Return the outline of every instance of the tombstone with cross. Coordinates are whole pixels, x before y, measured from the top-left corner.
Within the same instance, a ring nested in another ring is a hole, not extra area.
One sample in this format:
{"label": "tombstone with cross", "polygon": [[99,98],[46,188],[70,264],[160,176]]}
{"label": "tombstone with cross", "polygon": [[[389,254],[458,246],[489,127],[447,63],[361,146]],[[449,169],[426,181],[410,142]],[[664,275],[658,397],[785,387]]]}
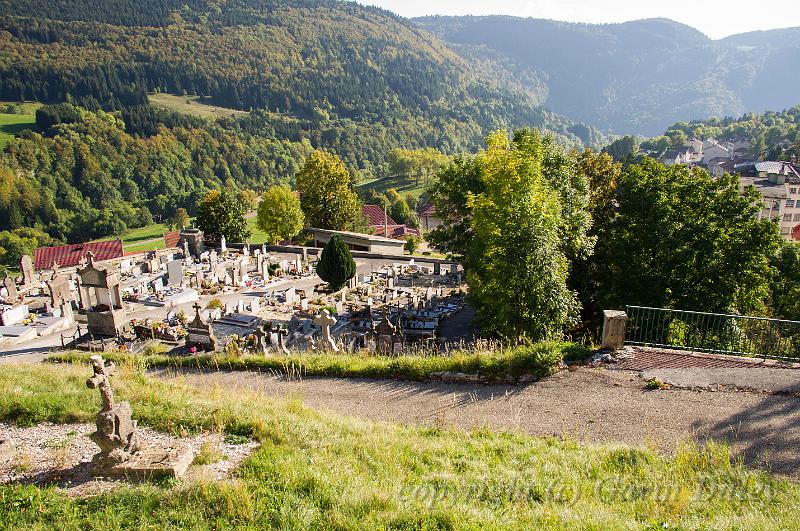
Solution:
{"label": "tombstone with cross", "polygon": [[287,355],[291,353],[286,345],[286,338],[288,335],[288,330],[278,324],[274,324],[270,330],[270,334],[269,338],[270,344],[274,351],[280,354]]}
{"label": "tombstone with cross", "polygon": [[87,388],[100,390],[103,406],[97,416],[96,423],[97,431],[91,434],[90,438],[100,447],[101,452],[94,457],[94,462],[112,466],[130,458],[139,448],[136,423],[132,418],[132,410],[130,404],[126,402],[115,404],[109,379],[114,373],[115,367],[113,363],[104,361],[101,356],[97,355],[91,357],[94,375],[86,381]]}
{"label": "tombstone with cross", "polygon": [[337,324],[336,318],[332,317],[330,313],[327,309],[323,309],[321,313],[314,320],[315,324],[321,329],[322,337],[322,348],[330,350],[337,353],[339,350],[338,346],[331,336],[331,327]]}

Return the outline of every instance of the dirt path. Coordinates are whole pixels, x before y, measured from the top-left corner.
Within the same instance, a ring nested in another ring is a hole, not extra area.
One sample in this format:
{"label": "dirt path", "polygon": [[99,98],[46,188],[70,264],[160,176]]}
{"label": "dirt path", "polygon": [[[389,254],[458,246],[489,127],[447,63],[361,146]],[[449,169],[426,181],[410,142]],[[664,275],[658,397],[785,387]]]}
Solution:
{"label": "dirt path", "polygon": [[[525,386],[331,379],[308,379],[290,382],[280,377],[256,373],[188,373],[181,376],[194,385],[221,386],[227,389],[255,391],[271,397],[299,397],[308,407],[375,420],[466,428],[486,426],[494,429],[521,431],[539,435],[566,435],[588,442],[620,442],[631,445],[651,445],[668,452],[680,441],[726,440],[747,463],[800,479],[800,397],[738,392],[691,391],[678,389],[646,391],[637,372],[580,368],[573,372],[564,371],[550,378]],[[162,377],[171,378],[176,375],[161,373]]]}

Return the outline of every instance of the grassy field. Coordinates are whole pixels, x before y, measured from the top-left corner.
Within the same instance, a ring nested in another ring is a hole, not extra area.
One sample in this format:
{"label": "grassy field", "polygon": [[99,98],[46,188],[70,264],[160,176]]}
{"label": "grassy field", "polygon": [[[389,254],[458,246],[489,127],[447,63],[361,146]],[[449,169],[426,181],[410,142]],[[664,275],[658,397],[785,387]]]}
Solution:
{"label": "grassy field", "polygon": [[[150,368],[188,368],[242,371],[252,370],[297,375],[304,377],[333,377],[426,380],[434,373],[446,371],[480,375],[490,381],[503,381],[507,377],[517,377],[529,375],[540,377],[552,374],[560,361],[584,359],[590,354],[587,348],[576,344],[563,342],[544,342],[531,345],[525,345],[506,348],[480,349],[476,351],[456,352],[449,355],[429,355],[377,356],[313,353],[282,357],[205,355],[188,357],[178,357],[162,355],[139,355],[113,354],[108,357],[121,364],[134,363]],[[77,352],[55,355],[48,359],[52,362],[79,362],[88,363],[91,354]]]}
{"label": "grassy field", "polygon": [[247,114],[247,112],[205,104],[200,102],[198,96],[179,96],[162,93],[153,93],[148,95],[149,102],[155,106],[182,113],[198,116],[203,118],[212,119],[223,117],[237,116]]}
{"label": "grassy field", "polygon": [[393,188],[404,197],[408,192],[418,198],[426,191],[426,184],[424,178],[421,178],[418,185],[415,179],[408,179],[404,177],[386,177],[365,182],[359,185],[360,191],[365,191],[370,189],[374,189],[384,194],[388,189]]}
{"label": "grassy field", "polygon": [[[123,246],[125,252],[137,252],[161,249],[165,247],[163,236],[164,233],[169,231],[168,225],[161,223],[155,223],[141,228],[131,229],[122,236]],[[114,236],[109,236],[96,241],[107,241],[117,238]]]}
{"label": "grassy field", "polygon": [[[35,112],[41,105],[37,103],[22,103],[21,108],[22,114],[10,114],[0,113],[0,148],[3,148],[9,141],[13,139],[15,134],[23,130],[35,128]],[[13,102],[0,102],[0,109],[6,105]]]}
{"label": "grassy field", "polygon": [[[6,529],[94,529],[249,528],[314,529],[686,529],[797,529],[800,525],[800,485],[732,463],[727,448],[712,444],[703,448],[684,446],[668,458],[648,449],[609,445],[581,445],[567,437],[540,437],[478,429],[471,431],[367,422],[305,409],[300,397],[274,401],[246,392],[231,394],[219,387],[195,388],[179,381],[167,383],[152,379],[133,366],[122,366],[113,381],[117,397],[130,402],[138,423],[175,434],[211,431],[256,438],[262,445],[243,465],[233,481],[202,480],[194,484],[166,483],[132,485],[86,499],[71,498],[48,486],[0,485],[0,521]],[[87,366],[6,366],[0,373],[0,421],[29,426],[43,422],[91,422],[100,404],[98,392],[87,389],[84,382],[91,372]]]}
{"label": "grassy field", "polygon": [[248,226],[252,233],[249,240],[251,244],[259,245],[263,243],[266,243],[267,239],[266,234],[257,227],[257,217],[252,217],[247,219]]}

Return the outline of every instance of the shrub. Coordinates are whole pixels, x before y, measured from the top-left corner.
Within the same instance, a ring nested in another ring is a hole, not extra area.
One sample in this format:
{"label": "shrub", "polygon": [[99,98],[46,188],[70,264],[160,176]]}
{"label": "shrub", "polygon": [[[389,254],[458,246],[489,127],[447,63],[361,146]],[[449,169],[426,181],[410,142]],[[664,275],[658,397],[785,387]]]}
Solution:
{"label": "shrub", "polygon": [[317,266],[317,275],[323,280],[327,282],[330,288],[335,291],[341,289],[349,280],[355,276],[356,270],[356,265],[349,249],[342,239],[339,235],[333,235],[330,240],[323,249],[322,255]]}

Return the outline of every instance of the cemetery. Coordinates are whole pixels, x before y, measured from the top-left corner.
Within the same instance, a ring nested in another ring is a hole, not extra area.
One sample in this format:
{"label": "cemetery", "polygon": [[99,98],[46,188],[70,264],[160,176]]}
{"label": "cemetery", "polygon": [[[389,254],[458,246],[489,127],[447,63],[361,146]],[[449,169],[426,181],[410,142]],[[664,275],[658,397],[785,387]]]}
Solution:
{"label": "cemetery", "polygon": [[218,245],[207,247],[201,231],[193,228],[182,231],[176,247],[99,261],[90,250],[70,267],[60,267],[55,260],[50,267],[35,269],[31,257],[23,256],[21,283],[7,275],[0,291],[0,346],[20,348],[30,341],[51,337],[50,344],[67,350],[140,352],[149,342],[159,341],[171,355],[180,356],[230,350],[244,354],[273,355],[308,352],[355,353],[397,355],[410,346],[431,351],[439,349],[446,338],[438,337],[439,324],[461,311],[465,303],[466,286],[459,266],[390,259],[362,261],[358,272],[340,289],[332,290],[314,274],[318,258],[306,249],[268,253],[266,246],[228,245],[223,236]]}

